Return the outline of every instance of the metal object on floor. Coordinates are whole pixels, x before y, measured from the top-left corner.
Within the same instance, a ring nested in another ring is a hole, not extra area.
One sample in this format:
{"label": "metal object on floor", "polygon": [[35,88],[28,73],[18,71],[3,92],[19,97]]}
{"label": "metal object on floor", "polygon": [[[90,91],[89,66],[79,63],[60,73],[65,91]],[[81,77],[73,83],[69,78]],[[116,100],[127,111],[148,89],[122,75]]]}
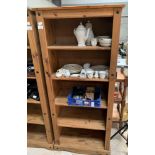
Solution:
{"label": "metal object on floor", "polygon": [[128,129],[128,121],[126,122],[125,123],[116,133],[111,136],[111,140],[112,139],[118,134],[120,134],[126,141],[127,146],[128,144],[128,136],[127,138],[123,135],[125,131],[126,132]]}

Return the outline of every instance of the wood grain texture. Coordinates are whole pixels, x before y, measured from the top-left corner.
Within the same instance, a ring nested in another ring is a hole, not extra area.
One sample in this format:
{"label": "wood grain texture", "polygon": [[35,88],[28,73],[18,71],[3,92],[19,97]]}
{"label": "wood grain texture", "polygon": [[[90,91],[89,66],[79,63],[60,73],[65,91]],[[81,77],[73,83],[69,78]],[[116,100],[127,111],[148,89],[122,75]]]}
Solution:
{"label": "wood grain texture", "polygon": [[54,144],[54,149],[59,150],[63,150],[85,154],[96,155],[110,155],[110,152],[104,149],[104,142],[102,138],[104,135],[102,131],[93,131],[77,129],[63,128],[61,133],[60,140],[60,144]]}
{"label": "wood grain texture", "polygon": [[28,11],[28,15],[27,19],[30,24],[31,24],[32,28],[32,30],[28,30],[28,40],[31,51],[32,57],[33,62],[35,70],[36,80],[38,88],[38,90],[40,98],[40,102],[42,113],[40,114],[43,118],[44,123],[45,127],[45,129],[47,136],[47,141],[52,144],[53,140],[53,132],[51,122],[51,118],[49,110],[49,103],[46,89],[46,85],[44,75],[44,71],[42,61],[42,56],[41,52],[40,45],[37,28],[36,19],[34,12]]}
{"label": "wood grain texture", "polygon": [[27,123],[30,124],[37,124],[44,125],[44,124],[41,108],[39,106],[35,105],[30,105],[27,110]]}
{"label": "wood grain texture", "polygon": [[88,6],[90,5],[84,6],[69,6],[55,7],[51,7],[47,8],[49,7],[45,8],[34,8],[30,9],[35,11],[38,10],[44,11],[49,10],[66,10],[64,9],[69,10],[83,9],[87,9],[85,10],[90,9],[96,9],[111,8],[122,8],[126,5],[122,4],[116,4],[112,5],[92,5]]}
{"label": "wood grain texture", "polygon": [[116,75],[117,57],[118,53],[119,38],[120,30],[121,11],[123,10],[116,8],[114,10],[113,22],[112,39],[111,56],[110,67],[109,82],[110,80],[109,85],[108,100],[108,104],[107,119],[105,140],[105,149],[108,150],[110,149],[110,137],[111,135],[112,119],[113,108],[114,98],[115,85]]}
{"label": "wood grain texture", "polygon": [[[46,82],[48,93],[49,99],[50,110],[52,121],[54,136],[55,143],[59,143],[59,130],[56,122],[57,122],[56,110],[55,109],[54,102],[53,104],[54,99],[53,84],[51,82],[51,78],[48,76],[51,74],[52,68],[51,70],[51,65],[49,64],[51,61],[47,48],[47,42],[48,44],[47,40],[48,36],[46,35],[49,33],[46,33],[50,30],[48,26],[50,25],[48,23],[46,30],[44,29],[40,29],[38,30],[39,34],[39,37],[41,45],[43,63],[44,67]],[[44,26],[45,25],[45,21],[44,21],[43,17],[39,16],[37,16],[37,22],[42,22]],[[54,40],[53,36],[51,36],[52,38],[50,39]]]}
{"label": "wood grain texture", "polygon": [[84,108],[86,109],[80,108],[69,108],[71,107],[65,108],[61,107],[61,109],[59,111],[58,120],[57,118],[58,124],[58,126],[61,127],[79,128],[85,129],[96,130],[105,130],[105,121],[103,119],[103,115],[104,117],[103,111],[102,111],[98,109],[92,109]]}
{"label": "wood grain texture", "polygon": [[27,101],[28,104],[40,104],[40,101],[35,100],[31,98],[28,98]]}
{"label": "wood grain texture", "polygon": [[37,126],[28,125],[27,140],[27,146],[30,147],[35,147],[42,148],[53,149],[53,144],[49,144],[47,141],[47,138],[45,132],[44,126],[37,125]]}
{"label": "wood grain texture", "polygon": [[93,51],[97,50],[102,51],[102,52],[106,50],[110,50],[112,48],[108,47],[94,46],[88,46],[82,47],[70,45],[70,46],[65,45],[67,46],[55,45],[51,45],[53,46],[48,46],[48,49],[57,50],[68,50],[66,51],[71,50],[79,50],[79,53],[82,49],[82,51],[95,50]]}

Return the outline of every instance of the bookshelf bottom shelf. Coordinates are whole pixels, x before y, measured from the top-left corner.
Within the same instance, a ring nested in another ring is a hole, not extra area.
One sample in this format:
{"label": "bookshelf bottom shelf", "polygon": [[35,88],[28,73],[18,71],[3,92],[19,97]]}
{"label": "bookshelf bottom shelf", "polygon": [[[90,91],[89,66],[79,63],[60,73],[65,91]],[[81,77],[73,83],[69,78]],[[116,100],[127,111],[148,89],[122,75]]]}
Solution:
{"label": "bookshelf bottom shelf", "polygon": [[27,146],[30,147],[44,148],[51,149],[53,148],[53,145],[48,143],[47,140],[46,136],[45,127],[40,125],[28,125],[27,140]]}
{"label": "bookshelf bottom shelf", "polygon": [[62,128],[60,136],[60,140],[59,144],[54,144],[54,149],[59,150],[72,151],[72,152],[88,154],[99,155],[97,154],[105,155],[109,155],[110,152],[106,150],[104,150],[104,132],[102,131],[94,131],[82,129],[76,129],[66,128]]}

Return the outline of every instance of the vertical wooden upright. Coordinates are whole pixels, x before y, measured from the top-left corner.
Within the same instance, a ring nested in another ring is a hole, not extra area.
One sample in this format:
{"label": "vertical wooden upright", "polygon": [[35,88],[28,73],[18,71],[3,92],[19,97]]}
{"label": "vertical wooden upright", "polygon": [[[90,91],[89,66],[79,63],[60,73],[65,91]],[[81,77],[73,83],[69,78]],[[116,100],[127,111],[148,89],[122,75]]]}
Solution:
{"label": "vertical wooden upright", "polygon": [[111,56],[110,66],[109,81],[109,85],[108,100],[108,104],[107,121],[106,130],[105,145],[105,149],[109,150],[110,145],[109,141],[110,141],[111,132],[112,122],[112,116],[113,108],[114,98],[112,94],[114,94],[115,88],[115,83],[117,76],[116,74],[117,58],[119,47],[119,37],[120,31],[121,13],[121,8],[116,8],[114,9],[113,20],[113,24],[112,35],[112,39]]}
{"label": "vertical wooden upright", "polygon": [[[47,144],[46,148],[52,149],[53,147],[53,133],[52,124],[49,107],[49,102],[47,92],[46,84],[45,80],[43,64],[42,59],[42,55],[40,47],[40,43],[37,28],[37,24],[36,20],[35,13],[29,10],[28,11],[28,15],[27,19],[28,25],[28,38],[30,46],[31,53],[34,66],[36,80],[38,88],[38,90],[40,98],[40,102],[42,113],[42,115],[46,133],[45,132],[47,139]],[[39,140],[38,138],[38,142],[35,143],[41,143],[41,139]],[[44,147],[46,146],[40,144],[39,147]],[[30,145],[31,147],[31,144]]]}

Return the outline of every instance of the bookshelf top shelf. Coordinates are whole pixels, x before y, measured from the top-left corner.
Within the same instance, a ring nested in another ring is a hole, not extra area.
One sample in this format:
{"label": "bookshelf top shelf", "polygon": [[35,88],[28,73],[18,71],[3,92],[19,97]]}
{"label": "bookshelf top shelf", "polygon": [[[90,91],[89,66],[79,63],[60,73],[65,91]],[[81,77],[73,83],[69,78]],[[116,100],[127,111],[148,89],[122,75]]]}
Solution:
{"label": "bookshelf top shelf", "polygon": [[54,6],[45,7],[35,8],[31,8],[32,11],[43,11],[58,10],[71,10],[86,9],[99,9],[103,8],[101,9],[106,8],[122,8],[126,5],[122,4],[112,4],[114,5],[110,4],[107,4],[103,5],[89,5],[85,6],[87,5],[83,6],[85,5],[81,6],[68,6],[54,7],[56,6],[52,7]]}

